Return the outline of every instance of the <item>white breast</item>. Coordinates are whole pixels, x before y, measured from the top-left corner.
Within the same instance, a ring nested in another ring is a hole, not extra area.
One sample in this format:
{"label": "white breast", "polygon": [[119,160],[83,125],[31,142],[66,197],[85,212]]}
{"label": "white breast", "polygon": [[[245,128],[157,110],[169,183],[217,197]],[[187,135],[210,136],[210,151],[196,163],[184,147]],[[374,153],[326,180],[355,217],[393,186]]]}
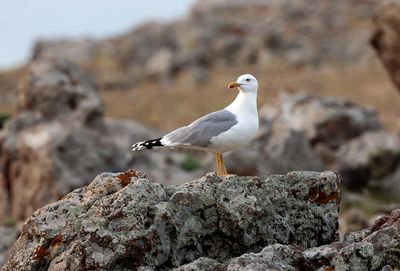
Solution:
{"label": "white breast", "polygon": [[256,98],[257,100],[257,93],[246,93],[240,92],[235,100],[230,105],[225,108],[236,116],[238,123],[232,127],[228,130],[216,136],[211,139],[212,144],[209,148],[217,152],[224,152],[232,150],[243,146],[250,142],[255,136],[257,132],[259,123],[258,116]]}

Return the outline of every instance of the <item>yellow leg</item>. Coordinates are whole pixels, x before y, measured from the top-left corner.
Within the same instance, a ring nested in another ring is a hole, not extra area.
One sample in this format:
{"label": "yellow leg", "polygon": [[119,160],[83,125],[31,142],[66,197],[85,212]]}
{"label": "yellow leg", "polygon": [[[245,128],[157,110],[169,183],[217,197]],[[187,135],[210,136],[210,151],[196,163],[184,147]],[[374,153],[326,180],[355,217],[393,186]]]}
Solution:
{"label": "yellow leg", "polygon": [[216,172],[218,176],[221,176],[221,169],[219,159],[218,152],[215,156],[215,166]]}
{"label": "yellow leg", "polygon": [[223,157],[221,153],[216,153],[215,157],[216,171],[217,175],[220,176],[224,176],[228,175],[224,164]]}
{"label": "yellow leg", "polygon": [[222,175],[224,176],[228,175],[227,171],[225,167],[223,157],[221,153],[220,155],[220,160],[222,171]]}

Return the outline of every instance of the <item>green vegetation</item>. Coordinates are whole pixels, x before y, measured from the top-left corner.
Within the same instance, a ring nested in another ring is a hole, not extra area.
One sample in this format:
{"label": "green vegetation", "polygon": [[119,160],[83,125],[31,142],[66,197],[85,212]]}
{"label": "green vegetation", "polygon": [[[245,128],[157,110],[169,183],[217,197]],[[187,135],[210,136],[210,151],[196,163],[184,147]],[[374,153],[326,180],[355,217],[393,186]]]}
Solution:
{"label": "green vegetation", "polygon": [[189,172],[194,170],[200,167],[201,167],[201,163],[199,159],[191,155],[186,155],[184,159],[180,164],[180,167],[184,170]]}
{"label": "green vegetation", "polygon": [[0,114],[0,129],[2,129],[6,120],[10,118],[10,115],[6,114]]}

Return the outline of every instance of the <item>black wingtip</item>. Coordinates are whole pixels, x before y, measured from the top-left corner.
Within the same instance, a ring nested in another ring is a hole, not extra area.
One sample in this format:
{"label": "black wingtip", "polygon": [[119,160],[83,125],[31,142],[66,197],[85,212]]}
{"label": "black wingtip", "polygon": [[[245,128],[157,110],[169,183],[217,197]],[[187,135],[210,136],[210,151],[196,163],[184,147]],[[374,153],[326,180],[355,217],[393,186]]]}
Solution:
{"label": "black wingtip", "polygon": [[152,149],[155,147],[161,147],[164,145],[161,143],[161,139],[163,138],[156,138],[158,139],[154,139],[141,142],[137,143],[132,146],[132,150],[134,151],[148,149]]}

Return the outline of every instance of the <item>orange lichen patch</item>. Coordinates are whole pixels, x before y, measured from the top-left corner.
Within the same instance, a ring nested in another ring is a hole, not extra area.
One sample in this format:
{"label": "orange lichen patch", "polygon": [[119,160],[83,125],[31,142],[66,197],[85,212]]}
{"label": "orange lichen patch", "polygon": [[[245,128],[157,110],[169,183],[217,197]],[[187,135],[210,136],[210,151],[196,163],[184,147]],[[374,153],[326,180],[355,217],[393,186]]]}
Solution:
{"label": "orange lichen patch", "polygon": [[330,194],[329,195],[319,189],[315,187],[314,187],[309,190],[308,196],[310,200],[310,201],[319,203],[320,204],[326,204],[334,199],[337,203],[337,199],[339,195],[340,194],[336,191]]}
{"label": "orange lichen patch", "polygon": [[61,235],[57,235],[52,241],[50,245],[53,249],[55,246],[62,245],[64,242]]}
{"label": "orange lichen patch", "polygon": [[37,247],[36,247],[32,257],[34,260],[38,260],[39,261],[43,259],[43,258],[49,254],[49,253],[46,247],[42,245],[41,245]]}
{"label": "orange lichen patch", "polygon": [[325,271],[335,271],[335,268],[333,267],[328,267],[323,270]]}
{"label": "orange lichen patch", "polygon": [[138,171],[136,170],[131,170],[121,173],[117,176],[120,181],[120,182],[123,187],[127,185],[131,182],[131,178],[133,177],[137,177],[138,175]]}

